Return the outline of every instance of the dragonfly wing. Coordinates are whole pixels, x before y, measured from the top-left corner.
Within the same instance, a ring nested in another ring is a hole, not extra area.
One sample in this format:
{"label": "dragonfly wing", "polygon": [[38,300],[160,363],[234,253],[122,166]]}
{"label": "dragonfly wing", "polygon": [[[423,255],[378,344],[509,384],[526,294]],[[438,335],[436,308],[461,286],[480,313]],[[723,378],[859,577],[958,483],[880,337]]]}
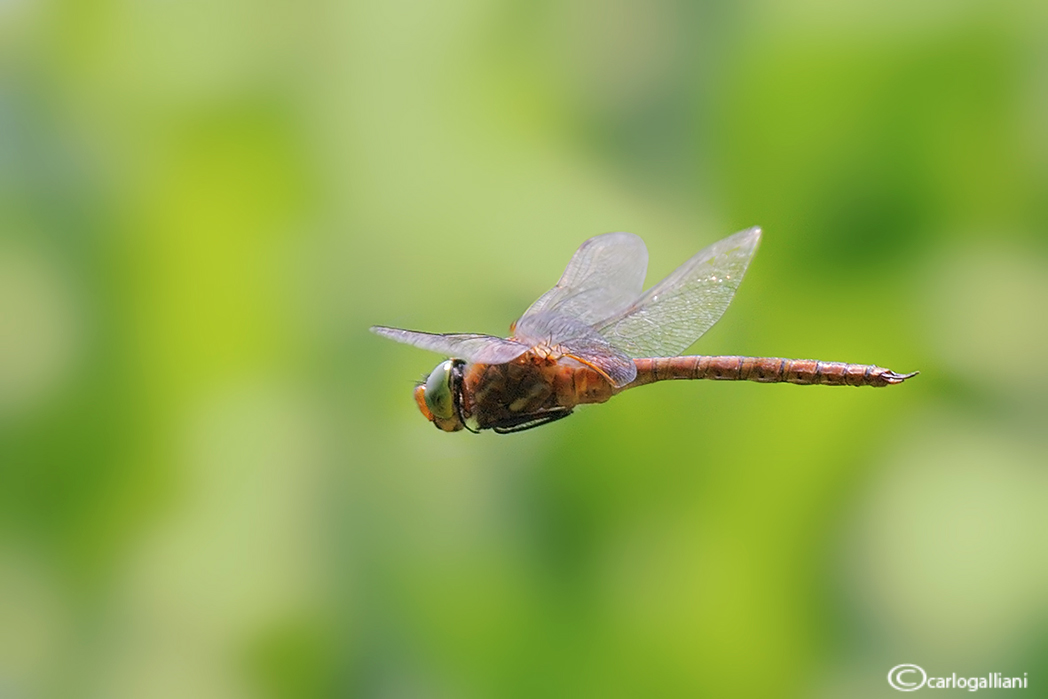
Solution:
{"label": "dragonfly wing", "polygon": [[530,306],[521,318],[553,313],[574,318],[591,325],[617,314],[634,302],[641,293],[648,262],[647,248],[638,236],[624,232],[614,232],[592,237],[583,243],[574,254],[558,283]]}
{"label": "dragonfly wing", "polygon": [[594,333],[592,338],[578,338],[558,345],[557,349],[564,354],[574,358],[604,374],[615,387],[619,388],[633,381],[637,375],[637,367],[631,358]]}
{"label": "dragonfly wing", "polygon": [[399,342],[440,353],[450,357],[463,359],[471,363],[492,364],[501,364],[509,362],[525,353],[530,347],[519,342],[482,334],[436,334],[379,326],[374,326],[369,329],[377,335]]}
{"label": "dragonfly wing", "polygon": [[629,384],[636,376],[636,366],[630,357],[610,343],[589,325],[579,319],[554,312],[543,312],[523,316],[517,325],[513,339],[531,346],[546,346],[559,353],[570,356],[601,372],[617,387]]}
{"label": "dragonfly wing", "polygon": [[757,248],[762,231],[755,227],[737,233],[702,250],[645,293],[621,313],[594,326],[606,340],[632,357],[677,356],[716,323],[726,310]]}

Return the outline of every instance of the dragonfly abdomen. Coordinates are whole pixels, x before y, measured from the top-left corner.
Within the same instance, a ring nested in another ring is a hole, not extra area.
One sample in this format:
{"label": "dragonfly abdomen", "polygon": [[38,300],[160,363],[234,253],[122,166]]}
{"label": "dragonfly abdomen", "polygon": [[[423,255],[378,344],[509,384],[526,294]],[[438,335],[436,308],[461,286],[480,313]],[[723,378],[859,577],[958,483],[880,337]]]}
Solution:
{"label": "dragonfly abdomen", "polygon": [[899,383],[917,374],[900,374],[884,368],[871,365],[761,357],[721,356],[678,356],[634,359],[638,372],[637,378],[625,388],[659,381],[679,379],[746,380],[767,383],[779,383],[864,386],[880,387]]}

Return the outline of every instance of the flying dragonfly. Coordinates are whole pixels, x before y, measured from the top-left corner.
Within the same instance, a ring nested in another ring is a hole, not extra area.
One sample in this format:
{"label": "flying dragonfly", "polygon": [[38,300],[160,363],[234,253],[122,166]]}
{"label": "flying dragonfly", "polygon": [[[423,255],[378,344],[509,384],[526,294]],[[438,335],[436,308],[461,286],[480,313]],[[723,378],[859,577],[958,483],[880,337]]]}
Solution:
{"label": "flying dragonfly", "polygon": [[825,361],[733,356],[678,356],[723,316],[760,242],[761,231],[757,226],[739,232],[700,251],[655,286],[642,293],[649,253],[640,237],[623,231],[591,237],[578,248],[557,284],[533,303],[511,327],[508,339],[482,334],[437,334],[380,326],[370,328],[378,335],[447,356],[413,392],[421,413],[443,432],[493,430],[497,433],[519,432],[564,418],[578,405],[603,402],[628,389],[660,381],[679,379],[746,380],[759,382],[883,387],[900,383],[919,373],[902,374],[877,366]]}

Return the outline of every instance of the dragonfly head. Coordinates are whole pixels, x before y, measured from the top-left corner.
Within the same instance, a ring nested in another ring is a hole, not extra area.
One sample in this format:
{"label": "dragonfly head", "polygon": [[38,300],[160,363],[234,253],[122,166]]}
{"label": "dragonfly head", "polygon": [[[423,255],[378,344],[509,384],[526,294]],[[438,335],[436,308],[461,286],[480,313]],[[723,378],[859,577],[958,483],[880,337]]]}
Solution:
{"label": "dragonfly head", "polygon": [[424,416],[442,430],[450,432],[462,430],[465,425],[460,413],[460,400],[463,369],[465,362],[461,360],[449,359],[438,365],[431,373],[425,382],[415,387],[414,395],[420,410]]}

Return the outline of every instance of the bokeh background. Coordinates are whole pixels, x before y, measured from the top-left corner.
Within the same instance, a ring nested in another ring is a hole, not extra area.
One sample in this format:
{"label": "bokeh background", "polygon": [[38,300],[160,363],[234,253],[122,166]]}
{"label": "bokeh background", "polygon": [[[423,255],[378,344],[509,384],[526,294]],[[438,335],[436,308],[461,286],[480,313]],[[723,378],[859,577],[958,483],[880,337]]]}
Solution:
{"label": "bokeh background", "polygon": [[[892,695],[885,674],[897,663],[918,663],[932,675],[1028,674],[1027,696],[1047,696],[1048,669],[1048,6],[1041,2],[733,3],[628,0],[260,3],[243,0],[10,0],[0,3],[0,697],[867,697]],[[369,335],[369,324],[498,334],[556,280],[576,245],[596,233],[628,229],[648,241],[652,284],[704,245],[758,223],[765,241],[726,317],[693,348],[698,353],[788,356],[875,363],[922,376],[884,390],[683,382],[646,387],[547,427],[511,437],[438,433],[417,414],[410,389],[441,358]]]}

